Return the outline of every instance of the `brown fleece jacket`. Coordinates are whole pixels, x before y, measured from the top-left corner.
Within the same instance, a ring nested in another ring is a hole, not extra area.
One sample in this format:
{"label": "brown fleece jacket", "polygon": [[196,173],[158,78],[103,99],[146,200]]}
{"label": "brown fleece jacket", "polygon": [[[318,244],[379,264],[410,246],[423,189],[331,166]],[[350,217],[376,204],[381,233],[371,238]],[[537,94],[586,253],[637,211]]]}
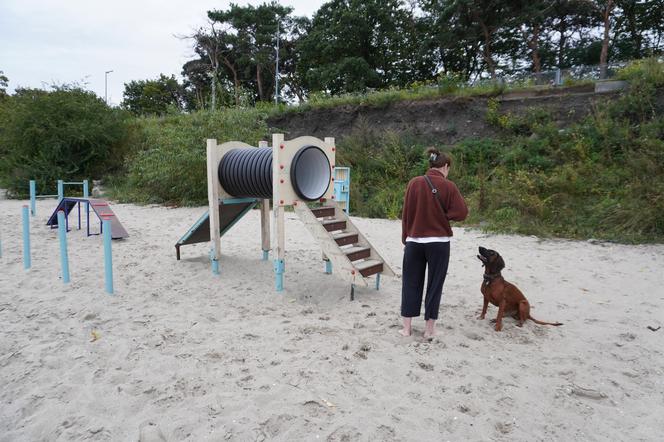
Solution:
{"label": "brown fleece jacket", "polygon": [[405,245],[406,237],[427,237],[454,236],[449,221],[463,221],[468,213],[468,208],[456,185],[451,181],[447,179],[437,170],[429,169],[426,174],[430,178],[442,201],[447,215],[443,211],[437,197],[432,192],[424,177],[419,176],[410,180],[405,194],[402,218],[402,241]]}

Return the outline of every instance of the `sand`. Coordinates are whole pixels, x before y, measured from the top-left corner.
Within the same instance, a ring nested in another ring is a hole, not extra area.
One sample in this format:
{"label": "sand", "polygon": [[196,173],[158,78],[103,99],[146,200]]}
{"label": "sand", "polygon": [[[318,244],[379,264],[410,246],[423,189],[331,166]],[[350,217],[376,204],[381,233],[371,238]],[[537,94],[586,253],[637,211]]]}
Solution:
{"label": "sand", "polygon": [[[423,319],[415,319],[415,337],[399,337],[400,279],[383,278],[381,289],[357,288],[355,302],[349,302],[349,285],[332,275],[325,275],[319,248],[293,213],[287,213],[285,292],[275,293],[272,263],[261,261],[259,212],[253,210],[224,237],[220,277],[210,273],[207,244],[182,247],[182,261],[176,261],[174,243],[206,209],[116,204],[112,207],[132,236],[113,243],[115,296],[104,293],[102,238],[74,230],[68,236],[72,283],[65,285],[60,278],[57,233],[44,225],[55,201],[39,201],[37,217],[31,220],[33,268],[26,273],[22,265],[20,201],[0,200],[0,229],[2,240],[0,271],[0,441],[109,440],[145,441],[260,440],[326,440],[330,441],[451,440],[661,440],[664,429],[664,329],[649,330],[664,325],[664,245],[633,246],[583,241],[543,240],[533,237],[489,234],[456,227],[448,278],[445,286],[438,337],[430,342],[422,340]],[[479,244],[500,251],[508,265],[502,274],[526,293],[536,318],[564,322],[563,327],[538,326],[531,322],[519,329],[513,319],[506,319],[503,332],[495,332],[488,318],[495,318],[496,307],[490,307],[487,320],[480,321],[482,268],[475,256]],[[399,221],[353,218],[399,274],[402,256]]]}

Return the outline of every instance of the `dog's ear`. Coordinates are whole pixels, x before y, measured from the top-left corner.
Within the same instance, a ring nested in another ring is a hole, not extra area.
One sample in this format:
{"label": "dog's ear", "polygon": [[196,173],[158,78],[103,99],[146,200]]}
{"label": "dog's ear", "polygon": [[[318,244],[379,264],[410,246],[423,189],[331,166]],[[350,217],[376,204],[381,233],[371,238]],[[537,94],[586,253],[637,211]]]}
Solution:
{"label": "dog's ear", "polygon": [[503,256],[497,255],[496,264],[496,271],[500,271],[504,269],[505,267],[505,263],[502,257]]}

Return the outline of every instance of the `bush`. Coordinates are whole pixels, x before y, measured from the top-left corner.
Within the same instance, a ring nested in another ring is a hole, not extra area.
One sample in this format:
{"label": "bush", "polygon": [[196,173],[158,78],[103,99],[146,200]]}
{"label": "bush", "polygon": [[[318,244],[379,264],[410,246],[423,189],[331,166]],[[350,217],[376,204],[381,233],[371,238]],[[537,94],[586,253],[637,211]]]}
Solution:
{"label": "bush", "polygon": [[57,179],[76,180],[98,178],[119,167],[125,154],[127,129],[126,123],[127,115],[123,111],[112,109],[93,93],[76,87],[54,87],[51,91],[23,89],[8,97],[0,107],[0,186],[7,188],[11,197],[25,197],[28,193],[28,180],[37,179],[40,193],[55,193]]}
{"label": "bush", "polygon": [[206,148],[206,139],[215,138],[220,143],[236,140],[255,145],[266,136],[268,131],[265,122],[266,115],[256,110],[248,109],[228,109],[222,111],[210,112],[203,111],[186,115],[172,115],[159,118],[145,118],[137,119],[132,128],[132,141],[134,153],[128,156],[126,163],[126,175],[112,180],[110,190],[115,197],[121,200],[142,203],[166,203],[180,205],[207,204]]}

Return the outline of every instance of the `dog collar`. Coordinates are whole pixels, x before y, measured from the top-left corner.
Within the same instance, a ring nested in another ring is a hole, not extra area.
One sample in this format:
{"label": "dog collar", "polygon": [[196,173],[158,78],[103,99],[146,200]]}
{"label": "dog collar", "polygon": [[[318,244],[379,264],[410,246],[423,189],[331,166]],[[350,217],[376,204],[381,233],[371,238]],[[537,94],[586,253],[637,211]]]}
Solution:
{"label": "dog collar", "polygon": [[485,273],[484,272],[483,278],[483,282],[486,286],[487,285],[491,284],[491,282],[501,276],[501,273],[499,272],[491,274]]}

